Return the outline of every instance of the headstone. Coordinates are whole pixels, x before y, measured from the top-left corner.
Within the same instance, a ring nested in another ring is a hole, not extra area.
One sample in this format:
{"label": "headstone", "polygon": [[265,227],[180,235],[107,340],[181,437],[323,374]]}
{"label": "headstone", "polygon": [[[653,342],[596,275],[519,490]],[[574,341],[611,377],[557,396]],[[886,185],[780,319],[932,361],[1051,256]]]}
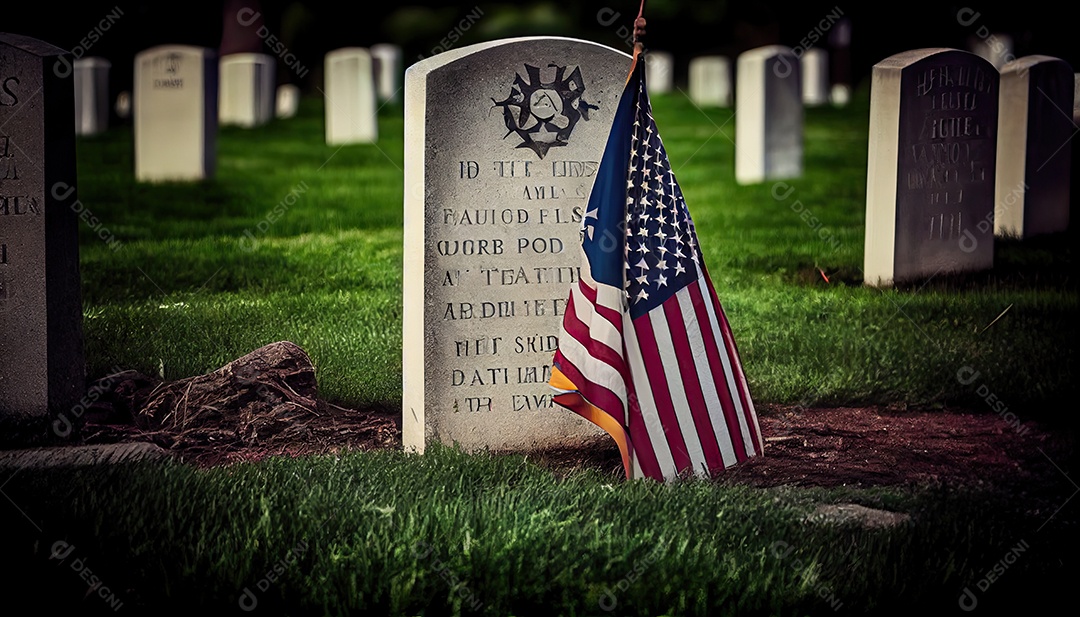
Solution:
{"label": "headstone", "polygon": [[1073,115],[1073,120],[1075,124],[1080,124],[1080,73],[1075,73],[1074,76]]}
{"label": "headstone", "polygon": [[74,60],[75,114],[75,134],[87,136],[99,134],[107,130],[110,116],[109,77],[111,63],[102,58],[92,57]]}
{"label": "headstone", "polygon": [[456,442],[467,448],[515,449],[580,444],[604,434],[576,414],[559,412],[553,405],[548,379],[570,286],[578,281],[581,263],[579,232],[594,179],[631,64],[629,55],[595,43],[558,37],[530,37],[494,41],[444,52],[412,65],[405,75],[405,231],[403,359],[403,439],[406,449],[422,451],[429,441]]}
{"label": "headstone", "polygon": [[79,269],[73,81],[69,53],[44,42],[24,36],[4,33],[0,35],[0,193],[0,401],[0,423],[22,424],[27,421],[38,421],[70,411],[84,393],[85,376],[82,331],[82,307]]}
{"label": "headstone", "polygon": [[127,91],[122,91],[117,96],[115,104],[115,110],[118,118],[122,119],[126,119],[131,116],[132,108],[132,100],[131,93]]}
{"label": "headstone", "polygon": [[801,58],[802,99],[805,106],[818,106],[827,104],[830,100],[830,91],[828,65],[828,54],[823,49],[812,48],[805,51]]}
{"label": "headstone", "polygon": [[140,181],[176,181],[199,180],[212,177],[215,171],[218,99],[218,60],[213,50],[199,47],[167,45],[152,48],[139,53],[135,60],[134,83],[135,98],[134,103],[135,167],[136,179]]}
{"label": "headstone", "polygon": [[300,89],[296,86],[292,84],[283,84],[277,88],[277,96],[276,113],[277,117],[285,119],[294,117],[298,111],[300,95]]}
{"label": "headstone", "polygon": [[1069,225],[1071,148],[1065,147],[1078,129],[1067,112],[1072,106],[1074,94],[1074,75],[1072,67],[1063,60],[1045,55],[1033,55],[1020,58],[1003,66],[1000,75],[995,212],[994,222],[996,235],[1022,238],[1040,234],[1065,231]]}
{"label": "headstone", "polygon": [[828,31],[828,45],[830,61],[830,67],[829,74],[832,85],[830,96],[831,103],[836,106],[844,106],[849,102],[853,84],[851,50],[852,24],[850,19],[846,16],[839,19]]}
{"label": "headstone", "polygon": [[894,55],[874,65],[872,74],[864,264],[864,283],[875,286],[885,286],[946,273],[983,270],[992,267],[995,169],[998,117],[998,73],[992,64],[970,53],[952,49],[933,48],[913,50]]}
{"label": "headstone", "polygon": [[654,51],[650,50],[645,54],[646,68],[646,81],[648,89],[651,94],[664,94],[672,91],[674,82],[674,59],[671,53],[662,51]]}
{"label": "headstone", "polygon": [[367,49],[354,47],[338,49],[325,55],[325,140],[328,145],[338,145],[376,142],[378,135],[376,96],[371,55]]}
{"label": "headstone", "polygon": [[732,95],[731,68],[728,58],[721,56],[703,56],[692,59],[689,66],[689,94],[692,101],[697,105],[703,107],[730,107]]}
{"label": "headstone", "polygon": [[276,99],[275,57],[260,53],[238,53],[221,57],[220,64],[219,122],[221,126],[234,125],[248,128],[260,126],[273,119]]}
{"label": "headstone", "polygon": [[851,89],[849,85],[845,84],[834,84],[831,89],[829,98],[832,105],[839,107],[845,106],[850,102],[851,96]]}
{"label": "headstone", "polygon": [[986,60],[999,70],[1007,63],[1015,59],[1013,52],[1013,38],[1007,34],[995,33],[984,36],[973,36],[969,38],[969,48],[972,52]]}
{"label": "headstone", "polygon": [[739,184],[751,184],[771,179],[796,178],[802,175],[803,123],[803,110],[801,95],[800,63],[792,50],[784,46],[772,45],[746,51],[738,56],[736,74],[736,179]]}
{"label": "headstone", "polygon": [[389,44],[376,44],[369,49],[373,60],[373,65],[377,89],[377,94],[379,101],[399,102],[401,98],[400,94],[401,84],[403,53],[400,46]]}

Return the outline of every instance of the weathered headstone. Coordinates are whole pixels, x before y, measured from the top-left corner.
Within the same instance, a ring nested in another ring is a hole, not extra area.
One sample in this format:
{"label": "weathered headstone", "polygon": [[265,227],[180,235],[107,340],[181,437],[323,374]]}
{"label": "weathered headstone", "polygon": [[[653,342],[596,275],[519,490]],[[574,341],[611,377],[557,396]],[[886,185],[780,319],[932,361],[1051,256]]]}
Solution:
{"label": "weathered headstone", "polygon": [[972,52],[986,60],[999,70],[1007,63],[1015,59],[1013,52],[1013,40],[1010,35],[998,33],[985,33],[987,36],[975,35],[969,38],[969,48]]}
{"label": "weathered headstone", "polygon": [[422,450],[429,441],[456,442],[467,448],[517,449],[582,443],[603,434],[579,416],[553,408],[552,390],[547,384],[570,287],[580,276],[579,232],[590,192],[631,63],[629,55],[601,45],[568,38],[530,37],[495,41],[444,52],[411,66],[406,74],[403,395],[403,441],[407,449]]}
{"label": "weathered headstone", "polygon": [[74,115],[74,88],[69,53],[47,43],[24,36],[0,33],[0,267],[0,424],[45,420],[70,409],[82,397],[85,379],[79,266]]}
{"label": "weathered headstone", "polygon": [[776,44],[746,51],[738,56],[736,74],[736,181],[741,184],[751,184],[770,179],[794,178],[802,175],[803,143],[803,110],[801,92],[800,62],[791,49]]}
{"label": "weathered headstone", "polygon": [[1074,124],[1080,124],[1080,73],[1075,73],[1074,78],[1073,112],[1072,112]]}
{"label": "weathered headstone", "polygon": [[982,270],[992,267],[995,169],[998,117],[998,72],[990,63],[970,53],[949,48],[916,49],[891,56],[875,65],[872,72],[864,266],[864,283],[882,287],[944,273]]}
{"label": "weathered headstone", "polygon": [[221,126],[234,125],[249,128],[263,125],[273,119],[275,114],[276,90],[275,57],[260,53],[238,53],[221,57],[220,64],[219,121]]}
{"label": "weathered headstone", "polygon": [[845,106],[850,100],[853,80],[852,75],[851,43],[852,31],[852,24],[850,19],[845,16],[838,20],[830,29],[828,33],[828,43],[830,62],[829,76],[832,84],[830,92],[830,102],[836,106]]}
{"label": "weathered headstone", "polygon": [[371,46],[370,51],[373,61],[374,74],[377,87],[378,100],[383,101],[396,102],[400,101],[403,54],[401,47],[390,44],[379,44]]}
{"label": "weathered headstone", "polygon": [[118,118],[122,119],[126,119],[130,117],[132,112],[132,100],[131,93],[127,91],[122,91],[117,95],[115,105],[115,110]]}
{"label": "weathered headstone", "polygon": [[276,114],[278,118],[291,118],[295,116],[298,110],[300,95],[300,89],[296,86],[292,84],[283,84],[277,88],[277,95]]}
{"label": "weathered headstone", "polygon": [[99,134],[107,130],[110,115],[109,78],[111,63],[102,58],[92,57],[75,60],[73,64],[75,96],[75,134],[87,136]]}
{"label": "weathered headstone", "polygon": [[702,56],[691,59],[689,67],[689,96],[696,105],[703,107],[730,107],[732,95],[731,67],[728,58],[721,56]]}
{"label": "weathered headstone", "polygon": [[325,55],[325,140],[328,145],[338,145],[376,142],[378,135],[376,96],[371,54],[364,48],[353,47],[338,49]]}
{"label": "weathered headstone", "polygon": [[660,94],[672,92],[674,83],[674,59],[671,53],[662,51],[650,51],[645,54],[646,68],[646,81],[649,92],[653,94]]}
{"label": "weathered headstone", "polygon": [[1065,231],[1069,225],[1071,148],[1065,147],[1077,129],[1069,114],[1073,96],[1074,82],[1072,67],[1063,60],[1045,55],[1031,55],[1009,62],[1000,70],[1000,85],[997,148],[995,215],[994,222],[996,235],[1022,238],[1039,234]]}
{"label": "weathered headstone", "polygon": [[811,48],[800,57],[802,86],[802,99],[805,106],[819,106],[829,103],[830,97],[830,92],[828,62],[828,54],[823,49]]}
{"label": "weathered headstone", "polygon": [[134,104],[135,174],[138,181],[176,181],[199,180],[213,176],[216,164],[216,140],[218,124],[218,61],[214,50],[199,47],[166,45],[145,50],[136,55],[134,74]]}

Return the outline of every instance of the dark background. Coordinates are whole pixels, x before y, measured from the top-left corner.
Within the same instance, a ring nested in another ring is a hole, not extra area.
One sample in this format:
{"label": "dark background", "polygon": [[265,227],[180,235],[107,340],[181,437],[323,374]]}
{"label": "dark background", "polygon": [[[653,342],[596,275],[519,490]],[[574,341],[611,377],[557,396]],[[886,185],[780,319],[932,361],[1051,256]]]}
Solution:
{"label": "dark background", "polygon": [[[47,2],[23,2],[6,8],[1,29],[41,39],[71,51],[109,14],[124,13],[81,55],[105,57],[112,62],[114,90],[130,89],[134,53],[159,44],[193,44],[230,52],[244,49],[274,54],[257,35],[260,25],[279,39],[308,71],[303,80],[279,62],[279,81],[293,81],[310,91],[321,84],[322,57],[327,51],[346,46],[367,46],[383,42],[403,45],[406,66],[429,54],[469,15],[479,16],[452,47],[511,36],[556,35],[586,39],[630,51],[618,28],[631,28],[639,3],[587,0],[569,4],[553,2],[504,3],[431,1],[405,5],[389,2],[367,5],[318,1],[298,2],[269,0],[160,2],[116,0],[60,7]],[[649,47],[676,55],[676,84],[685,84],[688,59],[707,52],[731,55],[760,45],[778,43],[794,47],[827,15],[841,12],[852,20],[851,72],[855,87],[863,85],[874,63],[894,53],[922,47],[951,47],[968,50],[968,41],[984,25],[990,32],[1011,34],[1016,57],[1038,53],[1064,58],[1075,68],[1080,67],[1077,26],[1072,14],[1044,0],[1000,3],[911,1],[860,3],[844,0],[826,2],[671,0],[650,0],[646,9]],[[244,6],[259,11],[264,21],[248,27],[237,26],[236,11]],[[981,14],[971,26],[959,23],[956,13],[966,6]],[[604,15],[621,14],[609,27],[598,22],[597,13],[606,8]],[[816,45],[826,47],[824,38]]]}

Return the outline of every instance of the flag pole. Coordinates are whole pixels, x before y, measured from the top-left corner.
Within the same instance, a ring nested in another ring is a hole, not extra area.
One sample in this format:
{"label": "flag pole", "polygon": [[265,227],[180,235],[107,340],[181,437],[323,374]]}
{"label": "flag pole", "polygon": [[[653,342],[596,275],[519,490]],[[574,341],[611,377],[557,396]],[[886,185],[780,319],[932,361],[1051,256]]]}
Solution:
{"label": "flag pole", "polygon": [[633,41],[634,45],[633,56],[633,60],[630,72],[632,74],[639,58],[643,56],[645,49],[643,41],[645,34],[646,21],[643,16],[646,0],[641,0],[639,13],[634,22]]}

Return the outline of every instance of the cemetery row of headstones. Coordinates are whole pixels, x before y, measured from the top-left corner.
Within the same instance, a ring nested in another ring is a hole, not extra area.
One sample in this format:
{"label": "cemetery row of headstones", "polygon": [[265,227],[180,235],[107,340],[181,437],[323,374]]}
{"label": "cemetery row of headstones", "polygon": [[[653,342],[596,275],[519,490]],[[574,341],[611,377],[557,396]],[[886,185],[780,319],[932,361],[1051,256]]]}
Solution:
{"label": "cemetery row of headstones", "polygon": [[[188,46],[160,46],[140,52],[135,59],[134,97],[124,91],[117,96],[116,111],[121,118],[133,113],[136,150],[136,177],[141,181],[199,180],[214,175],[217,127],[222,126],[259,127],[275,117],[288,118],[296,114],[301,90],[293,84],[276,85],[276,58],[262,53],[236,53],[218,58],[212,49]],[[399,47],[385,44],[370,48],[347,48],[328,53],[325,60],[326,144],[333,145],[376,142],[377,138],[377,100],[392,101],[398,97],[402,55]],[[107,129],[109,121],[109,62],[101,58],[81,58],[72,63],[74,76],[76,135],[96,135]]]}

